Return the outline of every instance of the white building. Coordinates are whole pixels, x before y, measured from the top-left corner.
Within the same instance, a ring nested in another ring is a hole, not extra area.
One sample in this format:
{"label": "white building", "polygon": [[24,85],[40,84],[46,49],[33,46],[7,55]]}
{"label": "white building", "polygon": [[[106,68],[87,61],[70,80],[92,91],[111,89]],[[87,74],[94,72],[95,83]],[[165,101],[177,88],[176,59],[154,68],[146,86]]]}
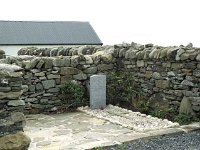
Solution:
{"label": "white building", "polygon": [[19,49],[23,48],[24,47],[37,47],[39,48],[44,47],[56,47],[60,46],[79,45],[102,45],[102,43],[95,31],[92,27],[89,22],[66,21],[58,21],[52,22],[30,21],[0,21],[0,49],[4,50],[6,53],[6,55],[11,55],[16,56]]}

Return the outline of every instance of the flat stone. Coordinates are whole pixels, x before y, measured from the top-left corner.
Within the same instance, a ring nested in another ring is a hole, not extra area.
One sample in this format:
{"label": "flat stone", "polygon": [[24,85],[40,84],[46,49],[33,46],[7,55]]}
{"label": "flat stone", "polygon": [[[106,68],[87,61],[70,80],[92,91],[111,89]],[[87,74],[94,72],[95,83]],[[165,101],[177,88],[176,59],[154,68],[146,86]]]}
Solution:
{"label": "flat stone", "polygon": [[37,91],[38,90],[43,90],[44,89],[42,84],[41,83],[37,83],[35,87]]}
{"label": "flat stone", "polygon": [[51,88],[47,90],[47,92],[52,93],[58,93],[60,90],[60,88]]}
{"label": "flat stone", "polygon": [[50,58],[46,58],[44,59],[45,63],[45,66],[43,66],[47,69],[51,69],[53,66],[53,60]]}
{"label": "flat stone", "polygon": [[84,73],[91,74],[95,74],[97,71],[97,67],[92,67],[88,68],[84,70]]}
{"label": "flat stone", "polygon": [[11,91],[11,87],[1,87],[0,85],[0,92],[7,92]]}
{"label": "flat stone", "polygon": [[170,85],[170,81],[168,80],[157,80],[155,81],[156,87],[164,89],[168,88]]}
{"label": "flat stone", "polygon": [[35,85],[29,85],[29,87],[28,87],[30,92],[35,92],[35,87],[36,89]]}
{"label": "flat stone", "polygon": [[34,76],[41,77],[45,76],[45,73],[43,72],[39,72],[34,74],[36,75]]}
{"label": "flat stone", "polygon": [[110,70],[114,68],[114,65],[112,64],[99,64],[97,67],[99,71],[105,71]]}
{"label": "flat stone", "polygon": [[79,74],[75,75],[73,75],[73,77],[74,79],[79,80],[86,80],[87,79],[87,75],[82,73]]}
{"label": "flat stone", "polygon": [[190,86],[194,86],[194,83],[190,81],[186,80],[183,80],[181,83],[181,85]]}
{"label": "flat stone", "polygon": [[44,64],[46,62],[42,59],[41,59],[36,66],[36,68],[40,69],[40,67],[41,69]]}
{"label": "flat stone", "polygon": [[11,120],[15,123],[20,122],[24,122],[25,125],[25,121],[26,119],[23,113],[21,112],[12,112],[11,115]]}
{"label": "flat stone", "polygon": [[25,100],[26,102],[30,102],[30,103],[34,102],[38,100],[37,98],[26,98]]}
{"label": "flat stone", "polygon": [[47,79],[59,79],[60,77],[60,75],[56,74],[57,75],[53,74],[49,74],[48,76],[47,74]]}
{"label": "flat stone", "polygon": [[42,81],[42,86],[43,84],[44,89],[49,89],[55,87],[55,80],[44,80],[46,81]]}
{"label": "flat stone", "polygon": [[193,75],[197,77],[200,77],[200,69],[198,70],[193,70]]}
{"label": "flat stone", "polygon": [[9,101],[7,105],[10,106],[15,106],[13,107],[20,106],[25,106],[25,102],[22,100],[13,100]]}
{"label": "flat stone", "polygon": [[137,64],[137,67],[144,67],[144,61],[142,60],[138,60],[136,64]]}
{"label": "flat stone", "polygon": [[15,92],[0,92],[0,100],[3,99],[20,99],[18,98],[22,95],[22,91],[19,91]]}
{"label": "flat stone", "polygon": [[61,67],[61,71],[60,74],[63,75],[74,75],[82,72],[80,71],[82,70],[76,69],[78,68],[68,67]]}
{"label": "flat stone", "polygon": [[161,79],[161,77],[160,73],[156,72],[155,71],[152,75],[153,78],[156,79]]}
{"label": "flat stone", "polygon": [[64,59],[57,58],[53,60],[53,66],[57,67],[61,67],[65,66],[67,66],[65,67],[70,66],[70,58],[66,57],[62,58]]}

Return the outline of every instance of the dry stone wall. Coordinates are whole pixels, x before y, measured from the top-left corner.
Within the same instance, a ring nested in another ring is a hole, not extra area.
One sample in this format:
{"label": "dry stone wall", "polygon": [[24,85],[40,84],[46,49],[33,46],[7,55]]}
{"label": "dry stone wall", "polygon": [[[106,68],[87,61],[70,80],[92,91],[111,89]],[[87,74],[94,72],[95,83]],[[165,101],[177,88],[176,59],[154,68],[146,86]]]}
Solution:
{"label": "dry stone wall", "polygon": [[[63,101],[60,98],[60,86],[67,80],[79,80],[83,85],[87,86],[89,77],[95,74],[106,74],[112,72],[122,71],[131,73],[140,87],[143,94],[146,98],[154,99],[156,101],[166,101],[177,109],[180,107],[182,99],[186,99],[191,104],[193,111],[199,113],[200,111],[200,48],[195,48],[191,43],[186,46],[175,46],[167,47],[157,46],[150,44],[143,45],[134,43],[129,44],[125,43],[119,45],[109,46],[91,46],[63,47],[48,49],[29,48],[20,50],[18,54],[23,55],[15,58],[8,58],[1,61],[3,63],[17,64],[18,65],[25,69],[23,77],[26,91],[23,95],[27,108],[33,110],[33,108],[40,109],[44,111],[57,109],[57,107],[63,105]],[[29,56],[22,56],[28,54]]]}
{"label": "dry stone wall", "polygon": [[23,134],[23,128],[25,124],[25,117],[23,113],[25,105],[25,103],[23,100],[19,99],[23,92],[22,87],[22,71],[21,73],[22,68],[16,65],[0,64],[0,149],[25,149],[29,146],[30,142],[30,138]]}

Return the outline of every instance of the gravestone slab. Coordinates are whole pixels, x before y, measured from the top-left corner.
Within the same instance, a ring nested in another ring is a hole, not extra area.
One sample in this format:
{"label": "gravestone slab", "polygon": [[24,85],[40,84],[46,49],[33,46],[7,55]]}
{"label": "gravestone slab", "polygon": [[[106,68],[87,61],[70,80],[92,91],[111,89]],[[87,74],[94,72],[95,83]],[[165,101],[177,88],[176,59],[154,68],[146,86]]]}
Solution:
{"label": "gravestone slab", "polygon": [[93,109],[101,109],[106,107],[106,76],[104,75],[94,75],[90,77],[90,107]]}

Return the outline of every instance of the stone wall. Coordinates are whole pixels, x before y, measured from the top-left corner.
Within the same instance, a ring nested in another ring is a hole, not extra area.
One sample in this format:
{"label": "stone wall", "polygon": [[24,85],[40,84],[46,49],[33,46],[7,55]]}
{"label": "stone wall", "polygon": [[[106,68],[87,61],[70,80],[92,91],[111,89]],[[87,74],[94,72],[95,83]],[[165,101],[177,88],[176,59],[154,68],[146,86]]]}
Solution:
{"label": "stone wall", "polygon": [[178,109],[183,98],[187,100],[192,106],[193,111],[200,112],[200,48],[193,47],[191,43],[186,46],[173,46],[169,47],[155,46],[151,44],[142,45],[134,43],[128,44],[122,44],[111,46],[91,46],[63,47],[48,49],[29,48],[20,50],[18,53],[22,55],[27,54],[33,56],[22,56],[14,58],[8,58],[1,61],[5,63],[16,64],[25,69],[23,77],[24,79],[24,83],[26,91],[23,96],[26,103],[27,108],[33,110],[34,108],[43,110],[44,111],[57,109],[57,107],[62,105],[63,103],[60,98],[60,86],[67,80],[79,80],[83,85],[87,86],[89,77],[94,74],[105,74],[112,72],[122,71],[132,73],[142,92],[145,97],[155,99],[158,101],[166,101],[171,105]]}
{"label": "stone wall", "polygon": [[22,133],[24,125],[25,125],[25,117],[23,113],[25,104],[24,100],[19,99],[23,92],[22,89],[22,71],[21,73],[22,68],[18,66],[5,64],[0,64],[0,149],[22,149],[27,148],[31,140]]}

